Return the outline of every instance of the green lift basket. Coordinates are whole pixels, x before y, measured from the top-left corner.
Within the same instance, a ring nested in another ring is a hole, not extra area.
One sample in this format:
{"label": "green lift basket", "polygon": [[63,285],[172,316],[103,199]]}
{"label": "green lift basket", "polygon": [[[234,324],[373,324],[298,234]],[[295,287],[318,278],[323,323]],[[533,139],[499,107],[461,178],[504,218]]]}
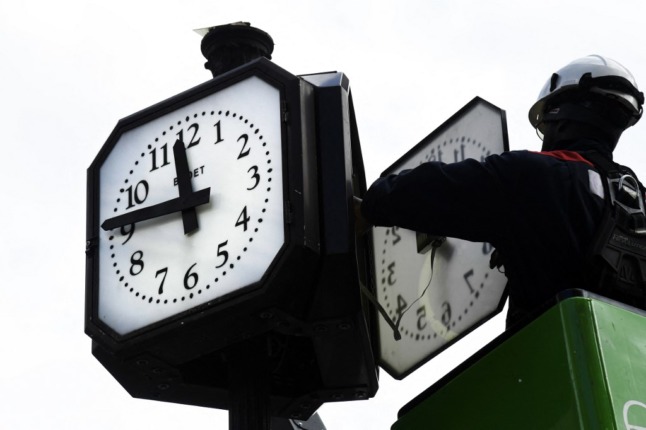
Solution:
{"label": "green lift basket", "polygon": [[538,317],[519,329],[506,332],[402,408],[391,430],[471,429],[488,430],[526,429],[555,430],[597,429],[646,430],[646,312],[579,290],[563,293],[555,304]]}

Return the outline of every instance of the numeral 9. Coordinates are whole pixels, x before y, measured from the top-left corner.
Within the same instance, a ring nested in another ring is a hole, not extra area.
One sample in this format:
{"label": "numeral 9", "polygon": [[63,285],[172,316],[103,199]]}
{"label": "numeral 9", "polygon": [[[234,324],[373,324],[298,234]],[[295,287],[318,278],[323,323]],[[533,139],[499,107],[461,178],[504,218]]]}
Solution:
{"label": "numeral 9", "polygon": [[135,229],[135,225],[133,222],[132,224],[121,226],[120,231],[122,236],[127,236],[126,240],[121,244],[123,244],[127,243],[131,238],[134,233]]}

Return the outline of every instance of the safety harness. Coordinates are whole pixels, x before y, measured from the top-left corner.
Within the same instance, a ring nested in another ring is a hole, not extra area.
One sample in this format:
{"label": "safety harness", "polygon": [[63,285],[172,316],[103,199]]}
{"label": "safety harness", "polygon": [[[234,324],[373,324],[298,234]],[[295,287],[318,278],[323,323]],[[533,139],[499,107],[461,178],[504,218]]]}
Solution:
{"label": "safety harness", "polygon": [[646,310],[646,212],[644,206],[644,188],[630,169],[610,161],[596,152],[584,152],[583,156],[592,163],[602,176],[605,196],[605,205],[601,221],[587,253],[584,278],[592,291],[613,299]]}

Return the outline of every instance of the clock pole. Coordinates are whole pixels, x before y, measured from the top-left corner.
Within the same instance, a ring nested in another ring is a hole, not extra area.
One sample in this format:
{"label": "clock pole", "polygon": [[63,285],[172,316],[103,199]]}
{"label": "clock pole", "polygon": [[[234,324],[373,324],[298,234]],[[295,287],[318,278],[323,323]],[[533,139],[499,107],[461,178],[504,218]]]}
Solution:
{"label": "clock pole", "polygon": [[269,401],[270,397],[269,390],[270,378],[267,366],[268,357],[263,353],[265,349],[258,339],[257,339],[248,343],[232,345],[226,352],[228,364],[229,390],[229,429],[234,430],[241,429],[266,430],[270,429]]}

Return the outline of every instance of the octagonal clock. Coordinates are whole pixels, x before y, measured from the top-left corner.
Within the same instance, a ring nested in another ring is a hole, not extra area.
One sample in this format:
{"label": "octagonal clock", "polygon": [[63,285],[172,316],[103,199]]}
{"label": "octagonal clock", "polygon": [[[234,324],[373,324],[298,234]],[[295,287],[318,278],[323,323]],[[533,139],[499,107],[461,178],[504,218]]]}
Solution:
{"label": "octagonal clock", "polygon": [[260,62],[258,67],[231,80],[200,87],[124,120],[117,127],[89,171],[89,195],[88,250],[92,257],[88,269],[88,313],[91,322],[119,341],[134,337],[143,330],[158,327],[173,318],[258,286],[285,245],[286,237],[284,180],[286,159],[284,118],[288,85],[271,77],[273,64]]}
{"label": "octagonal clock", "polygon": [[[123,134],[101,167],[99,217],[102,223],[99,235],[99,264],[98,317],[119,334],[126,334],[259,281],[284,243],[281,124],[279,91],[257,77],[251,77]],[[253,101],[243,96],[253,94]]]}
{"label": "octagonal clock", "polygon": [[[395,378],[402,379],[441,351],[500,311],[504,305],[506,278],[500,270],[488,267],[492,250],[491,244],[470,242],[453,238],[431,237],[397,227],[376,227],[373,231],[375,275],[377,298],[391,323],[383,317],[379,319],[381,365]],[[489,155],[508,150],[506,126],[504,111],[477,97],[469,103],[385,171],[383,175],[393,174],[428,161],[456,162],[469,158],[482,160]],[[396,323],[400,340],[395,339],[393,327]]]}

